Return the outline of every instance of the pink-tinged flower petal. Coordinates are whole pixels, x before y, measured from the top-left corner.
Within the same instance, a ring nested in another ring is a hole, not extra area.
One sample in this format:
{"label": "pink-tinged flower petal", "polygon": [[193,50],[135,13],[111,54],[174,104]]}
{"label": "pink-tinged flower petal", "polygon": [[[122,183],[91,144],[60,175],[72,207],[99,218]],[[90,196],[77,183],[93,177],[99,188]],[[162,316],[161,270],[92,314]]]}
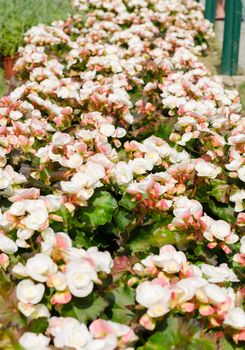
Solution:
{"label": "pink-tinged flower petal", "polygon": [[3,267],[1,268],[6,269],[8,267],[9,263],[9,258],[7,254],[3,253],[1,253],[0,256],[0,267]]}
{"label": "pink-tinged flower petal", "polygon": [[59,304],[66,304],[70,302],[72,298],[72,296],[70,292],[69,291],[65,291],[60,293],[58,292],[56,293],[52,296],[51,301],[50,299],[52,305]]}
{"label": "pink-tinged flower petal", "polygon": [[94,338],[103,338],[108,335],[110,334],[114,334],[114,330],[113,329],[107,321],[100,319],[96,319],[98,320],[93,321],[89,328],[91,333],[92,334]]}
{"label": "pink-tinged flower petal", "polygon": [[140,318],[139,322],[141,326],[148,330],[154,330],[154,329],[156,325],[154,320],[146,314],[145,314]]}
{"label": "pink-tinged flower petal", "polygon": [[181,310],[185,312],[189,312],[189,313],[194,311],[195,309],[195,304],[193,303],[187,302],[185,303],[184,303],[180,306]]}
{"label": "pink-tinged flower petal", "polygon": [[239,213],[237,219],[237,225],[241,225],[241,226],[245,225],[245,213]]}
{"label": "pink-tinged flower petal", "polygon": [[213,314],[214,312],[214,311],[213,307],[212,307],[208,305],[204,305],[199,308],[199,313],[203,316],[209,316]]}
{"label": "pink-tinged flower petal", "polygon": [[160,278],[156,278],[152,280],[152,283],[155,284],[159,285],[163,287],[169,284],[167,283],[166,279]]}
{"label": "pink-tinged flower petal", "polygon": [[213,242],[215,243],[208,243],[207,246],[209,249],[213,249],[217,246],[217,242]]}
{"label": "pink-tinged flower petal", "polygon": [[245,341],[245,330],[244,330],[240,331],[240,332],[233,335],[233,339],[236,344],[240,341]]}
{"label": "pink-tinged flower petal", "polygon": [[230,254],[232,251],[227,245],[223,244],[222,243],[221,247],[226,254]]}
{"label": "pink-tinged flower petal", "polygon": [[242,267],[245,266],[245,254],[235,254],[233,258],[233,261],[239,263]]}

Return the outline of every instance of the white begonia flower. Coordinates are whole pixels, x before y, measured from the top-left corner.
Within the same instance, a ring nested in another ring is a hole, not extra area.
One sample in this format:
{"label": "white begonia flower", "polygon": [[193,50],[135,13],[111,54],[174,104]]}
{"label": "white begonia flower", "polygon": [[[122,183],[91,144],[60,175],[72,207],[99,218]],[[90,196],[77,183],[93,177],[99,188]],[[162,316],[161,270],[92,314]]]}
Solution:
{"label": "white begonia flower", "polygon": [[30,243],[29,245],[25,240],[17,239],[16,242],[17,246],[21,248],[29,248],[30,247]]}
{"label": "white begonia flower", "polygon": [[60,80],[55,77],[53,77],[49,79],[43,79],[45,80],[41,81],[40,85],[41,85],[45,92],[52,92],[53,89],[57,89],[60,85]]}
{"label": "white begonia flower", "polygon": [[41,210],[44,208],[40,208],[40,210],[37,210],[33,211],[28,215],[21,221],[26,227],[27,228],[31,230],[42,230],[48,219],[48,214],[47,210]]}
{"label": "white begonia flower", "polygon": [[20,262],[19,262],[13,267],[12,271],[12,275],[13,274],[17,277],[21,278],[22,277],[28,277],[27,270],[26,272],[26,267]]}
{"label": "white begonia flower", "polygon": [[30,314],[31,318],[35,319],[43,317],[45,317],[49,319],[50,317],[51,316],[49,311],[46,305],[42,304],[37,304],[33,306],[34,308],[34,309],[31,315]]}
{"label": "white begonia flower", "polygon": [[[53,195],[54,194],[51,194],[41,197],[40,198],[43,203],[44,208],[50,212],[52,212],[58,210],[62,204],[62,200],[63,201],[61,196]],[[36,206],[37,207],[33,210],[39,209],[39,202]],[[32,210],[30,209],[27,211],[32,212]],[[32,203],[30,203],[31,208],[32,207]]]}
{"label": "white begonia flower", "polygon": [[101,123],[100,129],[99,129],[101,133],[105,136],[110,137],[114,134],[115,130],[115,128],[112,124],[108,123],[103,123],[102,125]]}
{"label": "white begonia flower", "polygon": [[91,258],[95,266],[96,271],[98,272],[102,271],[108,274],[110,273],[114,263],[112,258],[109,252],[107,251],[103,252],[99,251],[97,247],[91,247],[87,250],[86,257]]}
{"label": "white begonia flower", "polygon": [[142,283],[137,287],[136,292],[136,301],[140,304],[147,308],[147,314],[151,317],[159,317],[165,315],[169,310],[169,304],[171,296],[170,291],[168,286],[162,287],[162,286],[149,281],[147,281]]}
{"label": "white begonia flower", "polygon": [[13,240],[6,236],[2,234],[0,234],[0,251],[7,254],[13,254],[18,250],[18,246],[17,245]]}
{"label": "white begonia flower", "polygon": [[49,281],[48,279],[47,284],[50,288],[50,285],[56,289],[58,291],[64,291],[67,287],[67,285],[65,273],[58,271],[58,272],[50,276]]}
{"label": "white begonia flower", "polygon": [[26,210],[25,207],[25,202],[23,199],[22,201],[18,201],[12,204],[9,210],[10,213],[15,216],[22,216],[24,215]]}
{"label": "white begonia flower", "polygon": [[225,165],[226,169],[228,169],[230,171],[237,171],[240,167],[242,163],[242,159],[235,159],[233,160],[228,164]]}
{"label": "white begonia flower", "polygon": [[226,291],[225,289],[218,286],[219,285],[212,284],[208,284],[201,287],[196,290],[196,296],[198,300],[204,303],[210,303],[214,305],[217,305],[226,301],[228,296]]}
{"label": "white begonia flower", "polygon": [[41,282],[45,282],[47,281],[49,276],[56,273],[58,269],[57,265],[54,262],[50,257],[44,254],[40,253],[37,254],[31,258],[29,258],[26,264],[26,271],[31,278],[36,281]]}
{"label": "white begonia flower", "polygon": [[65,193],[70,193],[77,194],[81,189],[81,183],[80,185],[78,181],[75,182],[74,176],[71,180],[72,181],[61,181],[60,183],[62,191],[67,192]]}
{"label": "white begonia flower", "polygon": [[29,304],[19,302],[18,305],[18,310],[26,317],[31,317],[31,316],[35,310],[35,305],[29,303]]}
{"label": "white begonia flower", "polygon": [[22,229],[23,228],[19,228],[17,231],[17,237],[21,240],[27,240],[34,234],[34,230],[26,228]]}
{"label": "white begonia flower", "polygon": [[94,283],[92,283],[98,279],[97,274],[94,267],[91,266],[86,260],[82,259],[75,259],[71,261],[67,264],[66,276],[68,288],[73,295],[77,297],[86,297],[92,292]]}
{"label": "white begonia flower", "polygon": [[161,163],[161,157],[160,157],[158,152],[156,152],[148,150],[149,151],[146,151],[144,158],[145,159],[147,160],[154,165],[160,165]]}
{"label": "white begonia flower", "polygon": [[54,338],[54,343],[55,347],[62,349],[66,347],[73,348],[79,350],[85,349],[86,345],[90,343],[92,339],[92,336],[88,330],[85,324],[81,323],[75,319],[70,317],[63,318],[63,317],[57,318],[59,317],[52,317],[49,321],[48,333],[50,333]]}
{"label": "white begonia flower", "polygon": [[36,284],[31,280],[29,279],[25,279],[18,283],[16,290],[16,294],[17,298],[21,303],[28,304],[28,303],[33,304],[38,304],[41,300],[44,294],[45,289],[44,285],[40,283]]}
{"label": "white begonia flower", "polygon": [[240,249],[240,253],[243,254],[245,254],[245,236],[243,236],[240,240],[241,245]]}
{"label": "white begonia flower", "polygon": [[202,160],[200,162],[199,160],[195,166],[195,170],[197,171],[197,175],[200,177],[205,177],[213,179],[217,177],[217,176],[220,172],[220,169],[213,164],[209,163],[210,162],[206,162]]}
{"label": "white begonia flower", "polygon": [[63,146],[71,142],[72,139],[70,135],[66,133],[58,132],[57,132],[53,135],[52,139],[52,143],[58,146]]}
{"label": "white begonia flower", "polygon": [[41,232],[41,237],[42,235],[43,242],[41,242],[41,252],[46,255],[51,255],[53,247],[55,243],[55,234],[53,230],[54,229],[48,228]]}
{"label": "white begonia flower", "polygon": [[174,287],[173,290],[174,294],[176,294],[179,305],[180,304],[190,300],[194,297],[196,290],[201,287],[206,285],[208,283],[205,279],[198,277],[190,277],[188,278],[184,278],[178,281]]}
{"label": "white begonia flower", "polygon": [[180,251],[177,252],[175,248],[172,246],[168,245],[166,246],[161,248],[158,257],[157,255],[153,256],[152,260],[155,264],[157,266],[163,269],[164,272],[171,273],[176,273],[180,271],[183,266],[187,261],[186,257],[184,253]]}
{"label": "white begonia flower", "polygon": [[153,165],[149,160],[142,158],[136,158],[132,160],[129,160],[128,164],[132,172],[137,175],[141,175],[153,169]]}
{"label": "white begonia flower", "polygon": [[77,138],[81,138],[82,139],[86,142],[92,141],[94,138],[96,134],[96,132],[94,131],[82,129],[80,131],[79,129],[76,133]]}
{"label": "white begonia flower", "polygon": [[[111,321],[106,321],[106,323],[110,326],[112,330],[117,336],[117,337],[121,337],[127,334],[130,334],[131,338],[130,336],[131,341],[136,340],[139,338],[137,337],[129,326],[119,323]],[[94,335],[92,331],[92,325],[90,328],[91,333]]]}
{"label": "white begonia flower", "polygon": [[229,268],[227,264],[224,263],[219,266],[214,266],[206,264],[201,264],[201,269],[205,277],[209,282],[214,283],[219,283],[227,281],[234,282],[239,282],[239,280],[235,273]]}
{"label": "white begonia flower", "polygon": [[[67,159],[64,163],[64,167],[65,166],[69,168],[74,169],[80,168],[83,163],[83,159],[82,156],[78,153],[74,153],[76,154],[71,155],[68,160]],[[61,163],[62,166],[63,164],[63,162],[59,162]]]}
{"label": "white begonia flower", "polygon": [[225,317],[225,319],[223,323],[224,324],[238,330],[243,330],[245,327],[245,313],[243,309],[239,307],[232,308],[234,309],[229,310]]}
{"label": "white begonia flower", "polygon": [[20,337],[19,342],[22,347],[26,350],[34,350],[32,349],[39,350],[47,350],[51,348],[48,346],[50,342],[50,338],[47,337],[42,334],[38,334],[30,332],[26,332]]}
{"label": "white begonia flower", "polygon": [[112,136],[117,138],[121,138],[125,136],[127,133],[125,129],[120,127],[117,127],[113,135]]}
{"label": "white begonia flower", "polygon": [[42,304],[35,304],[37,305],[29,304],[24,304],[19,302],[18,305],[18,309],[25,317],[29,317],[33,319],[35,319],[43,317],[50,318],[50,313],[46,305]]}
{"label": "white begonia flower", "polygon": [[244,206],[243,201],[245,198],[245,190],[243,189],[238,189],[236,190],[230,194],[230,200],[231,202],[235,202],[235,208],[233,209],[237,212],[240,212],[244,210]]}
{"label": "white begonia flower", "polygon": [[[100,339],[94,339],[86,346],[86,350],[115,350],[117,346],[117,342],[118,343],[116,335],[112,334],[110,334],[105,337]],[[126,350],[129,350],[129,348],[126,348]]]}
{"label": "white begonia flower", "polygon": [[12,184],[12,180],[9,175],[10,174],[8,174],[1,169],[0,170],[0,188],[1,190],[6,188]]}
{"label": "white begonia flower", "polygon": [[150,255],[145,258],[146,259],[141,260],[141,263],[146,267],[154,267],[155,265],[154,261],[153,260],[155,256],[154,255]]}
{"label": "white begonia flower", "polygon": [[123,104],[130,108],[132,107],[132,103],[128,94],[125,90],[119,88],[115,88],[117,89],[114,89],[114,93],[110,94],[108,98],[108,100],[112,103]]}
{"label": "white begonia flower", "polygon": [[9,117],[13,120],[16,121],[23,117],[23,114],[19,111],[13,111],[13,110],[9,113]]}
{"label": "white begonia flower", "polygon": [[244,166],[238,169],[238,176],[241,181],[245,182],[245,166]]}
{"label": "white begonia flower", "polygon": [[87,251],[81,248],[79,248],[71,247],[67,252],[69,259],[69,260],[73,260],[81,258],[85,258],[86,256]]}
{"label": "white begonia flower", "polygon": [[124,115],[123,116],[124,119],[127,123],[132,124],[133,124],[134,120],[134,118],[132,114],[128,113]]}
{"label": "white begonia flower", "polygon": [[177,197],[175,200],[175,208],[173,212],[175,216],[179,217],[179,214],[182,214],[182,209],[190,211],[190,214],[196,218],[199,218],[201,214],[203,209],[202,206],[200,202],[196,200],[191,200],[186,197],[187,196],[180,196],[182,197]]}
{"label": "white begonia flower", "polygon": [[205,238],[211,241],[213,240],[213,236],[214,237],[220,240],[225,240],[225,238],[231,234],[231,230],[230,225],[226,222],[222,220],[216,220],[218,221],[211,220],[211,222],[203,234]]}
{"label": "white begonia flower", "polygon": [[117,163],[114,170],[114,174],[116,182],[120,185],[124,185],[127,184],[133,180],[133,173],[131,167],[125,162],[121,161]]}
{"label": "white begonia flower", "polygon": [[169,158],[170,162],[175,164],[176,163],[180,163],[186,161],[188,161],[190,157],[190,156],[187,151],[178,152],[174,149],[171,149],[171,152]]}

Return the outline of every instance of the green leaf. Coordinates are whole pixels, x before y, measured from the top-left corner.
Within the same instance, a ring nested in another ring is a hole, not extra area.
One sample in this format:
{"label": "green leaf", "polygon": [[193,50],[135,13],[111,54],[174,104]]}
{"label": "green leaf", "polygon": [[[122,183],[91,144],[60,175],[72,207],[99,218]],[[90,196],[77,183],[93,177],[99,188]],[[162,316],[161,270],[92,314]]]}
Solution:
{"label": "green leaf", "polygon": [[216,205],[212,200],[208,200],[209,210],[210,208],[211,212],[219,218],[228,222],[235,222],[236,220],[236,218],[234,210],[230,205],[220,206]]}
{"label": "green leaf", "polygon": [[121,209],[117,209],[114,214],[113,217],[113,222],[121,231],[125,231],[126,228],[130,222],[130,219],[127,217],[129,216],[128,212],[125,211]]}
{"label": "green leaf", "polygon": [[86,323],[90,321],[94,320],[100,316],[108,305],[108,302],[103,298],[95,293],[88,295],[88,297],[84,298],[73,298],[73,299],[70,303],[63,306],[60,312],[62,316],[69,317],[73,317],[82,322]]}
{"label": "green leaf", "polygon": [[138,252],[147,251],[149,248],[149,239],[150,233],[145,230],[141,228],[141,229],[138,230],[137,234],[133,238],[128,241],[128,245],[131,250],[133,253]]}
{"label": "green leaf", "polygon": [[135,208],[135,206],[138,204],[134,201],[132,201],[132,196],[130,194],[126,193],[118,203],[120,206],[130,211]]}
{"label": "green leaf", "polygon": [[138,350],[168,350],[172,349],[179,350],[215,350],[216,348],[211,338],[210,340],[207,336],[201,336],[200,328],[197,322],[193,321],[187,321],[182,317],[170,317],[167,322],[167,327],[163,331],[155,333],[155,334],[148,338],[146,344],[138,348]]}
{"label": "green leaf", "polygon": [[117,207],[117,203],[113,196],[108,192],[104,191],[101,191],[93,197],[91,202],[90,202],[88,207],[83,210],[80,219],[82,222],[83,220],[85,225],[88,224],[92,226],[94,228],[96,228],[101,225],[105,225],[107,223],[111,222],[113,213]]}
{"label": "green leaf", "polygon": [[48,321],[46,317],[42,317],[37,319],[32,320],[29,326],[30,327],[30,331],[34,333],[44,333],[48,326]]}
{"label": "green leaf", "polygon": [[134,289],[125,286],[121,286],[113,290],[109,298],[114,300],[114,301],[117,305],[122,307],[125,306],[133,305],[135,301],[135,293]]}
{"label": "green leaf", "polygon": [[160,247],[166,244],[176,244],[177,240],[174,232],[170,231],[167,226],[171,221],[171,217],[165,218],[157,219],[155,223],[152,225],[139,228],[137,230],[133,237],[129,240],[128,245],[133,253],[137,252],[146,251],[151,247]]}
{"label": "green leaf", "polygon": [[233,342],[233,345],[227,341],[225,337],[221,337],[223,338],[220,338],[219,344],[219,348],[222,350],[239,350],[239,346],[238,348]]}
{"label": "green leaf", "polygon": [[165,140],[169,140],[169,137],[170,135],[173,131],[173,126],[168,123],[170,122],[166,121],[163,123],[161,123],[160,127],[158,129],[156,136],[160,137]]}
{"label": "green leaf", "polygon": [[202,183],[198,185],[194,198],[195,199],[199,200],[202,203],[206,203],[208,201],[208,197],[209,195],[207,186],[203,181]]}
{"label": "green leaf", "polygon": [[229,193],[228,191],[230,186],[224,181],[216,179],[214,181],[213,179],[210,185],[211,185],[211,192],[212,196],[216,198],[216,200],[222,203],[228,203],[229,201]]}
{"label": "green leaf", "polygon": [[72,218],[71,214],[67,208],[63,205],[55,212],[54,211],[55,215],[62,217],[63,221],[61,222],[56,221],[52,221],[52,226],[56,232],[62,230],[60,231],[68,230],[71,226],[72,222]]}
{"label": "green leaf", "polygon": [[129,309],[116,306],[115,305],[112,309],[112,315],[111,320],[118,323],[126,324],[131,321],[135,314],[130,310]]}
{"label": "green leaf", "polygon": [[138,100],[140,100],[142,97],[142,89],[138,86],[136,87],[134,87],[129,93],[130,99],[134,105]]}
{"label": "green leaf", "polygon": [[190,343],[187,348],[189,350],[198,350],[196,349],[203,350],[216,350],[216,346],[210,341],[212,340],[206,339],[200,338],[202,339],[192,339]]}
{"label": "green leaf", "polygon": [[113,306],[111,312],[112,312],[111,319],[116,322],[121,323],[125,323],[125,324],[131,320],[134,316],[134,313],[130,310],[130,306],[135,304],[135,291],[129,287],[123,286],[115,289],[107,296],[108,300]]}
{"label": "green leaf", "polygon": [[83,232],[79,230],[75,230],[76,234],[75,238],[74,245],[76,248],[83,248],[87,249],[92,246],[93,246],[93,244],[90,238],[90,237],[87,236],[86,233]]}

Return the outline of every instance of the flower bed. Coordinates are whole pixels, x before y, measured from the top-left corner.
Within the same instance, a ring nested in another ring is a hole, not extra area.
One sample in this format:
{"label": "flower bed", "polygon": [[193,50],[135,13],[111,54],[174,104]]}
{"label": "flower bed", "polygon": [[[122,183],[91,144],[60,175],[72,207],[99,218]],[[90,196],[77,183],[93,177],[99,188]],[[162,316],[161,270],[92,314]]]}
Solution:
{"label": "flower bed", "polygon": [[208,52],[207,41],[213,34],[211,25],[203,17],[202,6],[193,0],[123,0],[76,0],[77,15],[49,26],[40,24],[27,32],[15,69],[21,83],[10,95],[0,100],[1,133],[0,182],[2,201],[0,247],[2,306],[4,316],[1,322],[5,341],[15,349],[61,349],[92,350],[135,349],[142,350],[178,348],[183,349],[232,349],[242,345],[245,338],[244,290],[242,285],[245,248],[243,233],[245,218],[243,213],[245,194],[243,183],[245,179],[244,152],[244,119],[240,113],[241,107],[237,91],[225,89],[219,77],[212,77],[198,57]]}

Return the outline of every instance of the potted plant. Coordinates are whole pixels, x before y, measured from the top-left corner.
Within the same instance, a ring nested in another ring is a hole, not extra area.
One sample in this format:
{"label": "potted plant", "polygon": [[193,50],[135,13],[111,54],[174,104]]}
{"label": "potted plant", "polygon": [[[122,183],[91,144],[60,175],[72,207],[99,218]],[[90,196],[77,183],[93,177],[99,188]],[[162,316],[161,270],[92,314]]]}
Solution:
{"label": "potted plant", "polygon": [[58,19],[66,18],[68,14],[72,12],[71,7],[71,0],[42,0],[38,1],[34,0],[2,0],[0,8],[0,57],[1,55],[6,78],[9,79],[14,75],[13,67],[17,54],[18,48],[22,45],[24,33],[31,27],[40,23],[49,24]]}
{"label": "potted plant", "polygon": [[8,27],[6,26],[2,26],[1,30],[0,51],[2,56],[3,64],[4,69],[6,78],[9,79],[13,76],[14,72],[13,71],[13,67],[16,56],[17,50],[22,41],[23,32],[23,28],[21,28],[21,26],[16,23],[11,25],[11,21],[9,24],[8,22]]}

